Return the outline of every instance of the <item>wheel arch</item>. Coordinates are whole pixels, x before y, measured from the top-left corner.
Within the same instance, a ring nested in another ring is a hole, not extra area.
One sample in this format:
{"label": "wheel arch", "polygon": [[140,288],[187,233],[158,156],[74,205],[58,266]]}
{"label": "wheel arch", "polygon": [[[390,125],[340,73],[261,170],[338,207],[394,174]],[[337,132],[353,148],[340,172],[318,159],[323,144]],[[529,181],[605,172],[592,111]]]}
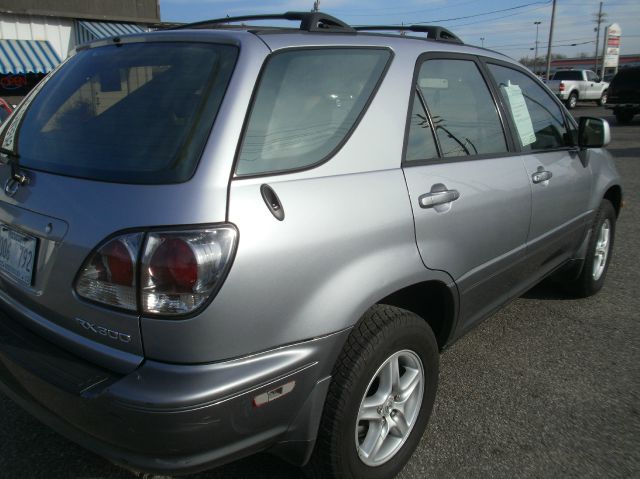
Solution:
{"label": "wheel arch", "polygon": [[616,217],[618,217],[620,213],[622,206],[622,188],[618,185],[614,185],[609,187],[605,193],[603,198],[611,202],[614,208],[616,213]]}
{"label": "wheel arch", "polygon": [[379,300],[375,305],[389,305],[410,311],[419,316],[429,324],[436,338],[438,345],[441,350],[447,343],[453,332],[457,313],[457,293],[449,286],[439,281],[433,280],[412,284],[394,292]]}

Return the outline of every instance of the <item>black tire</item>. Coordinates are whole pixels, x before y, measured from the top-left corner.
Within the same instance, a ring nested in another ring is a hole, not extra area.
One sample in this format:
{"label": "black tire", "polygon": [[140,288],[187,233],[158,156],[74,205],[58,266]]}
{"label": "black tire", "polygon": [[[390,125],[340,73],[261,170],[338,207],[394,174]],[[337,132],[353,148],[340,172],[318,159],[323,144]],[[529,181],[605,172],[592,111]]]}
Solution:
{"label": "black tire", "polygon": [[631,123],[634,116],[634,113],[629,111],[623,111],[615,110],[614,113],[615,116],[618,124],[627,124]]}
{"label": "black tire", "polygon": [[597,102],[598,106],[602,106],[606,105],[608,97],[608,92],[606,89],[602,94],[600,98]]}
{"label": "black tire", "polygon": [[[424,320],[411,312],[390,306],[378,305],[371,309],[360,321],[352,331],[335,365],[323,412],[314,453],[306,469],[307,475],[314,478],[379,479],[395,477],[406,464],[421,438],[432,411],[437,387],[439,367],[439,350],[432,330]],[[409,351],[419,357],[424,372],[422,386],[422,402],[415,406],[415,420],[404,442],[386,462],[376,466],[368,466],[359,458],[357,440],[358,423],[358,414],[366,393],[376,384],[374,380],[380,369],[395,354]]]}
{"label": "black tire", "polygon": [[578,95],[576,92],[572,92],[566,101],[566,105],[567,109],[572,109],[576,107],[578,99]]}
{"label": "black tire", "polygon": [[[575,279],[565,283],[565,287],[571,295],[582,298],[591,296],[600,291],[604,284],[608,268],[611,261],[612,254],[615,235],[616,215],[615,211],[611,202],[605,199],[602,202],[595,216],[587,248],[587,254],[580,275]],[[601,257],[598,256],[598,247],[601,240],[601,233],[605,222],[608,222],[609,228],[609,240],[606,248],[607,252],[600,275],[596,277],[595,270],[596,264],[602,264]]]}

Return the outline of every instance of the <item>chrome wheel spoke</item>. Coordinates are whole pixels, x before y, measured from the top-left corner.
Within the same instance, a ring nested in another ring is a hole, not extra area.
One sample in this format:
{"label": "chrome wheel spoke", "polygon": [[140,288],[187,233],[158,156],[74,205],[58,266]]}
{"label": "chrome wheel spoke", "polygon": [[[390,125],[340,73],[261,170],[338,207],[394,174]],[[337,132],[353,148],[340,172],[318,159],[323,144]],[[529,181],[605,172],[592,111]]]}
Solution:
{"label": "chrome wheel spoke", "polygon": [[389,427],[386,421],[381,420],[376,423],[372,423],[362,444],[359,449],[360,454],[365,458],[370,459],[376,455],[380,450],[386,439],[389,433]]}
{"label": "chrome wheel spoke", "polygon": [[410,427],[406,420],[405,415],[401,412],[397,412],[391,415],[391,432],[398,437],[403,438],[409,433]]}
{"label": "chrome wheel spoke", "polygon": [[416,369],[410,368],[406,368],[404,373],[400,381],[400,386],[398,392],[399,399],[395,403],[404,403],[408,399],[409,399],[416,389],[417,386],[420,385],[422,377],[422,372]]}
{"label": "chrome wheel spoke", "polygon": [[398,358],[394,355],[386,361],[380,374],[380,383],[378,391],[388,396],[398,389],[400,377],[398,361]]}
{"label": "chrome wheel spoke", "polygon": [[381,418],[381,414],[380,412],[386,400],[386,396],[378,394],[374,394],[376,395],[369,397],[364,400],[360,408],[358,416],[358,421],[370,421],[374,420],[379,421]]}

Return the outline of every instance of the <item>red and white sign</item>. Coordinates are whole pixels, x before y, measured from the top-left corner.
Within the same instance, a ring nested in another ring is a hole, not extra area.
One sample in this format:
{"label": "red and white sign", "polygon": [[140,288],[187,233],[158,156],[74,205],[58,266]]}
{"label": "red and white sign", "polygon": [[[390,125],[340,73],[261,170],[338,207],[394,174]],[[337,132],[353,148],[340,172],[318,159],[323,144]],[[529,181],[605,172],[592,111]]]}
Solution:
{"label": "red and white sign", "polygon": [[605,68],[617,68],[619,60],[620,47],[621,27],[617,24],[613,24],[606,27],[605,38],[605,50],[603,64]]}

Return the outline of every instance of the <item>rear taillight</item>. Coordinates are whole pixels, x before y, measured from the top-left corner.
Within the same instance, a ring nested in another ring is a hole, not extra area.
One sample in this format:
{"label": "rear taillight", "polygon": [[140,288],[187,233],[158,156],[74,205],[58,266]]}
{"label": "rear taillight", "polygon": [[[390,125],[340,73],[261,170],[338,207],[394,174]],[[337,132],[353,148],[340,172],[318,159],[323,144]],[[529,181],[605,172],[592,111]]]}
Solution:
{"label": "rear taillight", "polygon": [[215,293],[220,286],[229,267],[237,241],[237,230],[231,226],[219,226],[200,230],[148,232],[122,235],[107,242],[90,255],[79,275],[76,284],[76,291],[81,297],[104,304],[146,314],[175,316],[192,313],[206,303]]}
{"label": "rear taillight", "polygon": [[563,82],[560,82],[559,87],[559,91],[562,92],[565,90],[565,86]]}
{"label": "rear taillight", "polygon": [[141,303],[143,313],[176,315],[189,313],[197,309],[206,302],[219,285],[233,252],[237,235],[233,227],[221,227],[213,229],[179,232],[148,233],[141,262]]}
{"label": "rear taillight", "polygon": [[136,268],[138,255],[143,237],[143,233],[136,233],[119,236],[107,242],[90,255],[79,275],[76,284],[76,291],[82,297],[105,304],[135,311],[137,307]]}

